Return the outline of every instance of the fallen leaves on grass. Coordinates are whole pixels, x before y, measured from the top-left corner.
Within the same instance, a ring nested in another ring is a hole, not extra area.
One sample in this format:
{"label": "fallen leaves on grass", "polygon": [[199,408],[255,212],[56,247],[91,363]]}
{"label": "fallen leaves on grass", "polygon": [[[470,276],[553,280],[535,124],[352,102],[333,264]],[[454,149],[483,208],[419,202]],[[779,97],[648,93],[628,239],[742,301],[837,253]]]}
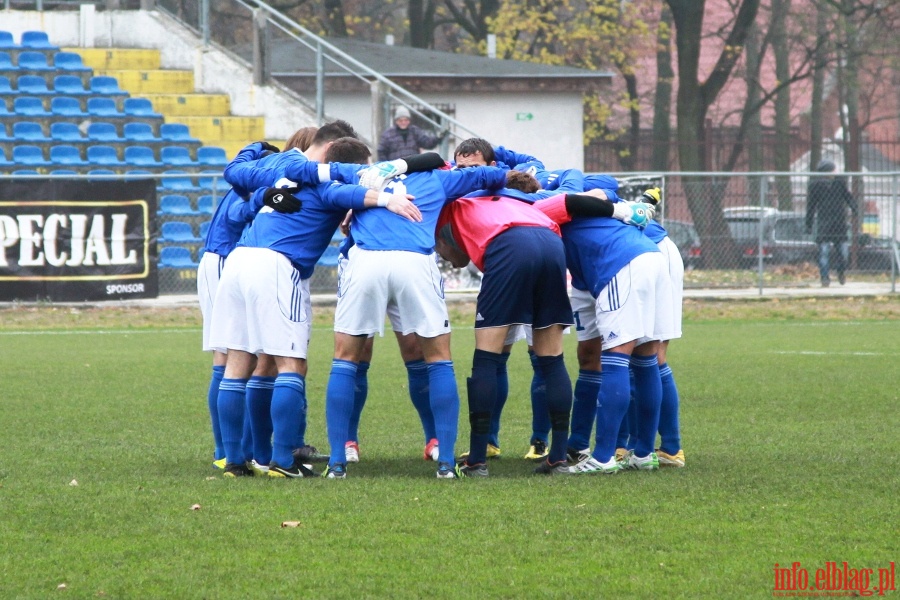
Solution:
{"label": "fallen leaves on grass", "polygon": [[68,485],[74,487],[78,486],[79,485],[77,480],[75,479],[74,479],[70,481]]}
{"label": "fallen leaves on grass", "polygon": [[199,504],[194,504],[189,508],[193,511],[198,511],[201,509],[201,505]]}
{"label": "fallen leaves on grass", "polygon": [[300,521],[285,521],[281,523],[281,527],[284,528],[296,528],[301,526],[302,525]]}

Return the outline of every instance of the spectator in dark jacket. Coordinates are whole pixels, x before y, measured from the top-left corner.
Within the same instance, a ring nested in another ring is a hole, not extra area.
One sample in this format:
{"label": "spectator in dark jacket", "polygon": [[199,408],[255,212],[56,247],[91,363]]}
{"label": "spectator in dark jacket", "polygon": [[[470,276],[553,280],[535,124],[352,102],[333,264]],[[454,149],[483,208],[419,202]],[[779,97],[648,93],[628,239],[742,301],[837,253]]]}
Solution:
{"label": "spectator in dark jacket", "polygon": [[[831,283],[829,278],[831,245],[834,244],[837,254],[835,265],[840,285],[845,284],[845,272],[849,254],[847,214],[847,207],[854,213],[856,209],[852,196],[843,179],[833,175],[828,177],[814,177],[809,184],[806,219],[807,232],[815,232],[815,240],[819,247],[818,263],[822,286],[826,287]],[[815,171],[822,173],[834,173],[836,169],[835,163],[829,160],[821,160]]]}
{"label": "spectator in dark jacket", "polygon": [[411,125],[410,112],[406,107],[400,106],[394,112],[394,125],[383,132],[378,147],[378,161],[387,161],[420,153],[421,151],[435,148],[444,136],[446,131],[441,135],[436,135],[429,133],[417,126]]}

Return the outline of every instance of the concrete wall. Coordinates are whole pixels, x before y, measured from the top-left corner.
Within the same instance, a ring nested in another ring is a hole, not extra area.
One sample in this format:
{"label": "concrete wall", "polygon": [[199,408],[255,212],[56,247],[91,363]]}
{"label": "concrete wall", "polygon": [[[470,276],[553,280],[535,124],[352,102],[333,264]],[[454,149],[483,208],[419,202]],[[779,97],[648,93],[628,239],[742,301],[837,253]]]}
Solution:
{"label": "concrete wall", "polygon": [[266,139],[285,139],[300,127],[316,125],[315,114],[276,86],[254,86],[251,71],[225,53],[203,46],[200,39],[173,19],[158,11],[93,11],[93,6],[84,5],[81,11],[0,11],[2,18],[2,29],[12,32],[17,41],[22,31],[41,30],[46,31],[52,42],[62,47],[111,47],[160,49],[163,69],[193,70],[197,92],[225,93],[229,95],[233,114],[241,116],[266,116]]}

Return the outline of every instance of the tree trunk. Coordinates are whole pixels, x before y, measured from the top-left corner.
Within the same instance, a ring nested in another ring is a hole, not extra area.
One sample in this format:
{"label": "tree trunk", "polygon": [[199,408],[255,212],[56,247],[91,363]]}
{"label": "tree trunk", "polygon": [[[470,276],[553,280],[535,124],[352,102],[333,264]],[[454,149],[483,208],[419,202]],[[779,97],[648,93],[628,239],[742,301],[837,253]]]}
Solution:
{"label": "tree trunk", "polygon": [[665,171],[669,169],[669,146],[672,134],[670,121],[672,89],[675,74],[672,68],[671,42],[673,26],[672,13],[668,6],[664,4],[661,11],[657,35],[657,53],[656,57],[657,71],[657,82],[655,91],[654,110],[652,129],[653,133],[652,137],[653,145],[650,166],[651,170],[658,171]]}
{"label": "tree trunk", "polygon": [[[747,99],[744,107],[754,106],[759,102],[762,96],[762,90],[759,82],[760,60],[760,48],[759,29],[755,24],[748,35],[746,46],[746,66],[745,81],[747,88]],[[761,112],[757,110],[745,115],[748,159],[748,171],[765,171],[762,135]],[[760,187],[760,181],[758,177],[751,177],[748,182],[748,197],[751,203],[756,204],[759,197]]]}
{"label": "tree trunk", "polygon": [[810,144],[809,171],[813,171],[822,158],[823,130],[823,114],[824,86],[826,69],[827,51],[825,41],[827,37],[827,10],[824,4],[820,4],[817,10],[816,28],[817,32],[813,70],[811,107],[810,112]]}
{"label": "tree trunk", "polygon": [[[790,124],[790,86],[785,86],[777,92],[775,99],[775,126],[774,171],[790,172],[791,129]],[[790,67],[789,46],[787,38],[786,23],[791,4],[791,0],[772,0],[772,34],[776,76],[777,81],[784,82],[790,78]],[[776,186],[778,194],[778,208],[782,210],[792,210],[792,193],[790,177],[777,177]]]}

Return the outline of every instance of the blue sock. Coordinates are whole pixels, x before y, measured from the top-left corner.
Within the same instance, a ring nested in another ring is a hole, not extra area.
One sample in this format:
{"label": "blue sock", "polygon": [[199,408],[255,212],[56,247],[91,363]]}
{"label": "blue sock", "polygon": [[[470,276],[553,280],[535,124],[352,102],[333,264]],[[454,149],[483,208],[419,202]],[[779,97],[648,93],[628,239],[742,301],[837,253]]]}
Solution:
{"label": "blue sock", "polygon": [[632,375],[631,392],[628,408],[625,419],[623,419],[623,425],[626,429],[626,442],[624,446],[627,450],[634,450],[638,435],[638,426],[640,419],[638,411],[638,406],[635,395],[635,385]]}
{"label": "blue sock", "polygon": [[242,452],[246,460],[254,459],[254,445],[249,412],[249,400],[246,396],[246,391],[245,393],[245,404],[244,419],[243,423],[241,444],[242,448]]}
{"label": "blue sock", "polygon": [[219,392],[217,402],[217,409],[224,448],[226,455],[226,462],[232,464],[243,464],[246,460],[243,452],[242,439],[246,401],[246,389],[247,379],[231,379],[223,378],[219,386]]}
{"label": "blue sock", "polygon": [[470,438],[469,455],[465,462],[470,465],[476,465],[486,462],[486,452],[490,434],[490,423],[492,410],[496,404],[497,392],[497,378],[498,366],[502,361],[502,354],[476,349],[473,358],[472,376],[467,379],[467,383],[470,430]]}
{"label": "blue sock", "polygon": [[367,373],[371,363],[362,361],[358,364],[356,373],[354,393],[354,403],[350,418],[348,433],[348,441],[352,441],[359,442],[358,428],[361,414],[367,399],[368,385]]}
{"label": "blue sock", "polygon": [[538,368],[545,384],[546,392],[547,417],[550,423],[552,432],[547,460],[552,464],[566,460],[566,454],[573,392],[571,382],[564,362],[564,358],[561,354],[554,356],[538,356],[536,360]]}
{"label": "blue sock", "polygon": [[329,462],[330,466],[346,463],[345,445],[348,440],[349,420],[355,403],[355,389],[357,365],[352,362],[334,358],[326,391],[326,417],[327,431],[331,454]]}
{"label": "blue sock", "polygon": [[428,367],[423,359],[405,362],[407,370],[410,397],[413,405],[419,415],[422,426],[426,445],[431,439],[436,437],[435,426],[435,420],[430,403],[429,394],[430,379]]}
{"label": "blue sock", "polygon": [[568,446],[577,451],[589,448],[591,433],[596,419],[598,398],[601,387],[602,371],[580,369],[574,389],[574,398],[571,422],[571,429]]}
{"label": "blue sock", "polygon": [[659,422],[659,416],[662,397],[662,386],[660,378],[657,354],[649,356],[632,356],[631,365],[635,379],[635,403],[637,407],[637,413],[636,438],[634,446],[634,454],[638,457],[645,457],[654,451],[656,438]]}
{"label": "blue sock", "polygon": [[603,380],[598,399],[596,418],[595,448],[592,456],[600,462],[605,463],[611,459],[615,452],[618,433],[624,415],[628,408],[630,393],[628,366],[630,356],[620,352],[602,351],[601,356]]}
{"label": "blue sock", "polygon": [[500,420],[503,409],[507,401],[509,392],[509,384],[507,364],[510,353],[505,352],[500,354],[502,363],[498,364],[497,379],[497,399],[492,413],[489,440],[489,443],[499,448],[500,446],[499,442]]}
{"label": "blue sock", "polygon": [[273,429],[273,444],[272,461],[282,467],[290,467],[294,464],[293,451],[297,446],[297,437],[301,419],[305,420],[306,401],[305,394],[305,378],[297,373],[286,372],[279,373],[275,380],[271,404],[271,413]]}
{"label": "blue sock", "polygon": [[670,367],[665,362],[660,368],[660,376],[662,388],[662,401],[660,409],[659,426],[659,431],[661,439],[660,449],[669,454],[676,454],[681,448],[679,417],[679,410],[680,402],[678,390]]}
{"label": "blue sock", "polygon": [[455,460],[455,445],[458,433],[458,424],[460,403],[452,361],[438,361],[427,365],[427,369],[430,385],[430,401],[439,448],[439,462],[445,462],[453,464]]}
{"label": "blue sock", "polygon": [[225,450],[222,441],[221,431],[219,422],[217,402],[218,402],[219,386],[224,374],[225,366],[213,366],[208,391],[208,407],[210,415],[215,447],[214,454],[214,459],[218,460],[225,457]]}
{"label": "blue sock", "polygon": [[272,432],[271,407],[273,391],[276,378],[272,377],[254,376],[247,382],[246,391],[248,413],[252,434],[253,445],[252,456],[260,465],[268,465],[272,458]]}
{"label": "blue sock", "polygon": [[547,401],[547,393],[548,385],[544,375],[538,367],[537,357],[532,350],[529,350],[529,356],[533,370],[533,376],[531,386],[532,424],[532,440],[540,440],[547,444],[551,425]]}

